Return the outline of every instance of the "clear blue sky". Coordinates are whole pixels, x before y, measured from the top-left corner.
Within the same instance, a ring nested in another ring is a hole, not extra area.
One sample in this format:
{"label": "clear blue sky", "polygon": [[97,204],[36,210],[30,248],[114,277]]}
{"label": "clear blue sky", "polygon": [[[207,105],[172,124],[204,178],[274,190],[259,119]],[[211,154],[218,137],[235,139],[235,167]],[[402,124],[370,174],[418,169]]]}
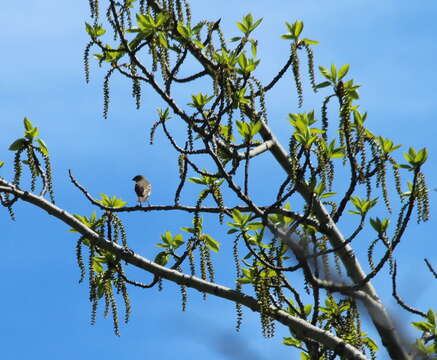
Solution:
{"label": "clear blue sky", "polygon": [[[144,173],[154,185],[151,203],[156,204],[171,203],[177,174],[176,161],[165,138],[158,132],[155,147],[148,146],[148,132],[155,119],[156,98],[148,91],[144,92],[141,111],[136,111],[130,95],[130,84],[122,79],[114,79],[111,90],[112,100],[108,119],[102,119],[102,71],[92,65],[91,84],[85,85],[82,62],[83,50],[87,40],[83,23],[88,20],[88,1],[31,1],[23,2],[6,2],[2,5],[0,45],[3,55],[0,63],[0,160],[8,162],[0,171],[1,176],[11,178],[12,153],[6,150],[11,142],[22,135],[22,118],[27,115],[39,129],[51,152],[58,205],[73,213],[89,214],[93,209],[68,180],[67,169],[72,169],[77,178],[96,196],[101,192],[117,195],[132,204],[135,200],[130,179],[138,173]],[[245,311],[245,319],[240,335],[234,332],[234,306],[224,300],[210,298],[205,303],[197,292],[189,291],[188,312],[180,312],[180,296],[176,287],[166,283],[163,292],[130,290],[134,313],[129,324],[121,326],[122,338],[113,336],[111,320],[98,317],[96,326],[90,326],[87,284],[78,284],[79,272],[75,263],[74,248],[76,240],[67,227],[30,205],[18,203],[16,207],[17,222],[11,222],[4,208],[0,210],[2,294],[0,298],[0,357],[4,359],[93,359],[97,356],[108,359],[178,358],[182,360],[207,357],[212,360],[237,358],[235,353],[226,353],[226,345],[240,350],[239,359],[291,358],[290,349],[280,345],[282,330],[271,340],[261,339],[258,316]],[[304,36],[321,42],[315,49],[316,65],[351,64],[350,74],[361,86],[361,109],[369,112],[368,125],[375,133],[391,138],[395,143],[418,148],[427,147],[430,154],[425,170],[430,188],[437,187],[436,155],[437,75],[435,70],[437,22],[437,4],[430,0],[422,0],[419,4],[409,1],[383,1],[369,0],[324,2],[316,1],[196,1],[191,1],[194,18],[221,19],[228,37],[237,35],[235,22],[248,12],[265,20],[253,35],[260,40],[260,78],[267,79],[283,64],[288,53],[287,43],[278,38],[284,31],[284,23],[299,19],[305,22]],[[427,256],[437,267],[435,235],[436,221],[432,216],[436,192],[431,192],[431,220],[422,226],[412,222],[398,254],[400,291],[406,301],[425,310],[434,305],[437,291],[422,259]],[[190,218],[181,214],[133,214],[127,225],[131,248],[151,258],[156,252],[154,245],[163,231],[180,232],[179,227],[189,225]],[[289,131],[285,114],[298,111],[292,78],[288,75],[268,102],[273,130],[279,134]],[[405,323],[414,319],[394,306],[383,272],[374,283],[388,304]],[[225,270],[218,280],[229,286],[233,267],[228,254],[222,259],[216,256],[217,272]],[[231,253],[231,238],[216,233],[211,219],[209,231],[222,243],[223,252]],[[136,279],[147,282],[151,277],[147,274],[135,272]],[[311,97],[304,107],[310,110],[315,98]],[[198,189],[186,195],[187,202]]]}

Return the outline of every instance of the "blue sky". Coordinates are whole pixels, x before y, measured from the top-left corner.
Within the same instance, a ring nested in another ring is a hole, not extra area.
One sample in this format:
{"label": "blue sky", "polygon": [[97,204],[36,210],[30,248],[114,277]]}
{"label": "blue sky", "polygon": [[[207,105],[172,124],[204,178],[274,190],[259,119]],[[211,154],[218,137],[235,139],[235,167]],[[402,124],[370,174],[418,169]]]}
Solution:
{"label": "blue sky", "polygon": [[[90,84],[85,84],[82,63],[83,49],[87,40],[83,23],[88,20],[88,1],[26,1],[26,8],[12,1],[3,4],[0,19],[3,29],[0,40],[4,55],[0,61],[0,160],[7,163],[0,171],[1,177],[10,178],[12,155],[7,149],[11,142],[23,134],[22,118],[27,115],[38,128],[52,153],[57,204],[73,213],[88,214],[94,210],[68,180],[67,170],[71,169],[79,181],[97,196],[101,192],[119,196],[133,205],[135,199],[130,178],[143,172],[154,184],[152,204],[171,204],[177,177],[176,160],[164,136],[158,131],[154,147],[148,144],[148,132],[156,117],[155,108],[161,105],[149,89],[144,92],[141,111],[135,110],[129,83],[117,77],[112,83],[109,119],[102,118],[102,71],[93,64]],[[143,359],[150,357],[189,359],[205,357],[214,360],[233,358],[225,351],[228,345],[241,351],[240,359],[268,359],[290,357],[291,350],[279,344],[285,331],[278,326],[278,336],[267,341],[261,337],[258,317],[247,311],[240,335],[233,330],[235,318],[233,304],[211,297],[205,302],[196,291],[190,291],[188,311],[180,312],[180,296],[177,287],[165,282],[164,292],[130,290],[134,313],[129,324],[121,327],[122,337],[113,336],[111,320],[98,316],[97,325],[89,326],[88,285],[78,283],[79,274],[74,255],[75,238],[66,227],[39,210],[20,202],[16,208],[17,221],[11,223],[4,208],[0,216],[0,224],[3,253],[0,270],[4,275],[0,307],[2,314],[0,325],[0,357],[7,359],[41,358],[90,359],[99,356],[109,359]],[[249,12],[264,20],[253,36],[259,39],[260,79],[268,79],[283,65],[288,53],[287,43],[278,37],[285,32],[284,22],[305,21],[304,36],[321,42],[314,50],[317,65],[350,64],[350,74],[361,86],[360,108],[369,112],[367,123],[373,131],[407,147],[428,148],[430,156],[424,169],[430,189],[437,186],[435,155],[437,73],[435,69],[437,25],[435,21],[437,6],[434,1],[422,0],[419,5],[409,1],[297,1],[267,2],[258,0],[233,2],[191,0],[194,19],[222,20],[228,38],[237,35],[236,21]],[[398,251],[400,293],[407,302],[426,311],[437,294],[422,260],[426,256],[437,266],[433,211],[435,192],[431,192],[431,221],[419,226],[413,221]],[[145,256],[154,257],[159,234],[167,230],[178,233],[180,227],[189,225],[190,218],[182,214],[132,214],[127,224],[131,248]],[[289,73],[268,100],[271,126],[280,139],[286,141],[281,135],[290,131],[286,114],[297,111],[297,101],[292,78]],[[214,219],[207,219],[208,231],[222,243],[224,256],[214,256],[221,282],[229,287],[233,269],[231,258],[232,239],[216,227]],[[257,171],[258,181],[254,188],[261,203],[269,198],[268,183],[281,181],[284,175],[267,160],[261,161]],[[415,319],[397,308],[391,298],[384,271],[375,281],[375,286],[396,316],[406,322]],[[322,98],[312,96],[308,90],[304,110],[319,106]],[[187,203],[199,190],[193,186],[184,196]],[[146,283],[150,275],[134,272],[137,279]]]}

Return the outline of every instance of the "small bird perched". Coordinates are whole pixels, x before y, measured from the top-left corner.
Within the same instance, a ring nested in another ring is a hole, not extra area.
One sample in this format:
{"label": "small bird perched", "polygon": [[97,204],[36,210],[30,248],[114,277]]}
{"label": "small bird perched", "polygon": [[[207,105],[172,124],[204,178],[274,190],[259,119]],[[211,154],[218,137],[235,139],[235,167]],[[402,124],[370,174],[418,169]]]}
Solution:
{"label": "small bird perched", "polygon": [[135,187],[135,191],[138,197],[138,202],[140,203],[148,201],[149,196],[151,195],[151,191],[152,187],[148,180],[143,176],[141,175],[136,175],[132,180],[136,182]]}

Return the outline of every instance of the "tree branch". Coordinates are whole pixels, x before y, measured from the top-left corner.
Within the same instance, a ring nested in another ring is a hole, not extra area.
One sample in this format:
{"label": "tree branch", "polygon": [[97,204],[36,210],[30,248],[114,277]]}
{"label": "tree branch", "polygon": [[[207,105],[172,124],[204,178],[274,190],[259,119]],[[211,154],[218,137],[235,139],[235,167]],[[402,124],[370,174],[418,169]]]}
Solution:
{"label": "tree branch", "polygon": [[[339,249],[337,253],[353,281],[357,283],[363,280],[366,276],[360,264],[355,256],[350,256],[353,252],[351,246],[347,244],[344,247],[345,240],[337,226],[324,206],[318,199],[314,199],[314,211],[321,226],[326,231],[323,233],[327,234],[332,246]],[[400,339],[389,315],[380,301],[376,291],[370,281],[363,285],[362,290],[381,304],[378,311],[371,311],[367,308],[372,319],[372,321],[381,337],[383,343],[386,347],[392,358],[398,360],[406,360],[410,359]],[[259,119],[262,124],[260,134],[265,142],[271,140],[275,143],[270,150],[272,154],[287,174],[289,175],[290,167],[288,155],[284,149],[276,139],[270,129],[260,117]],[[311,201],[312,194],[307,185],[301,180],[296,185],[297,190],[308,203]],[[247,111],[252,118],[258,118],[248,106]]]}
{"label": "tree branch", "polygon": [[[31,193],[19,189],[0,177],[0,192],[9,193],[13,194],[22,200],[38,207],[55,217],[76,230],[83,236],[87,238],[92,244],[110,252],[114,254],[122,260],[137,267],[155,275],[179,284],[241,304],[256,312],[262,311],[260,305],[256,299],[245,294],[217,284],[161,266],[113,242],[108,241],[79,221],[73,215],[51,203],[43,198]],[[342,349],[342,354],[348,358],[360,360],[369,360],[362,353],[352,346],[343,342],[341,339],[297,317],[292,316],[286,312],[271,306],[270,309],[272,318],[292,329],[298,336],[316,341],[331,349]]]}

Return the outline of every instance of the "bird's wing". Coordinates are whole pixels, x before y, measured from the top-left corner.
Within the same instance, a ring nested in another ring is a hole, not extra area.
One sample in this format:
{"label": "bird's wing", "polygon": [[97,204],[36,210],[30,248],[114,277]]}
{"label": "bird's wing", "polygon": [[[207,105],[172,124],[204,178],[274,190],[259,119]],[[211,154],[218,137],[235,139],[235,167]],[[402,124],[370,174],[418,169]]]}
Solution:
{"label": "bird's wing", "polygon": [[135,191],[138,197],[140,197],[144,196],[145,190],[145,186],[139,185],[141,184],[136,183],[135,187]]}

